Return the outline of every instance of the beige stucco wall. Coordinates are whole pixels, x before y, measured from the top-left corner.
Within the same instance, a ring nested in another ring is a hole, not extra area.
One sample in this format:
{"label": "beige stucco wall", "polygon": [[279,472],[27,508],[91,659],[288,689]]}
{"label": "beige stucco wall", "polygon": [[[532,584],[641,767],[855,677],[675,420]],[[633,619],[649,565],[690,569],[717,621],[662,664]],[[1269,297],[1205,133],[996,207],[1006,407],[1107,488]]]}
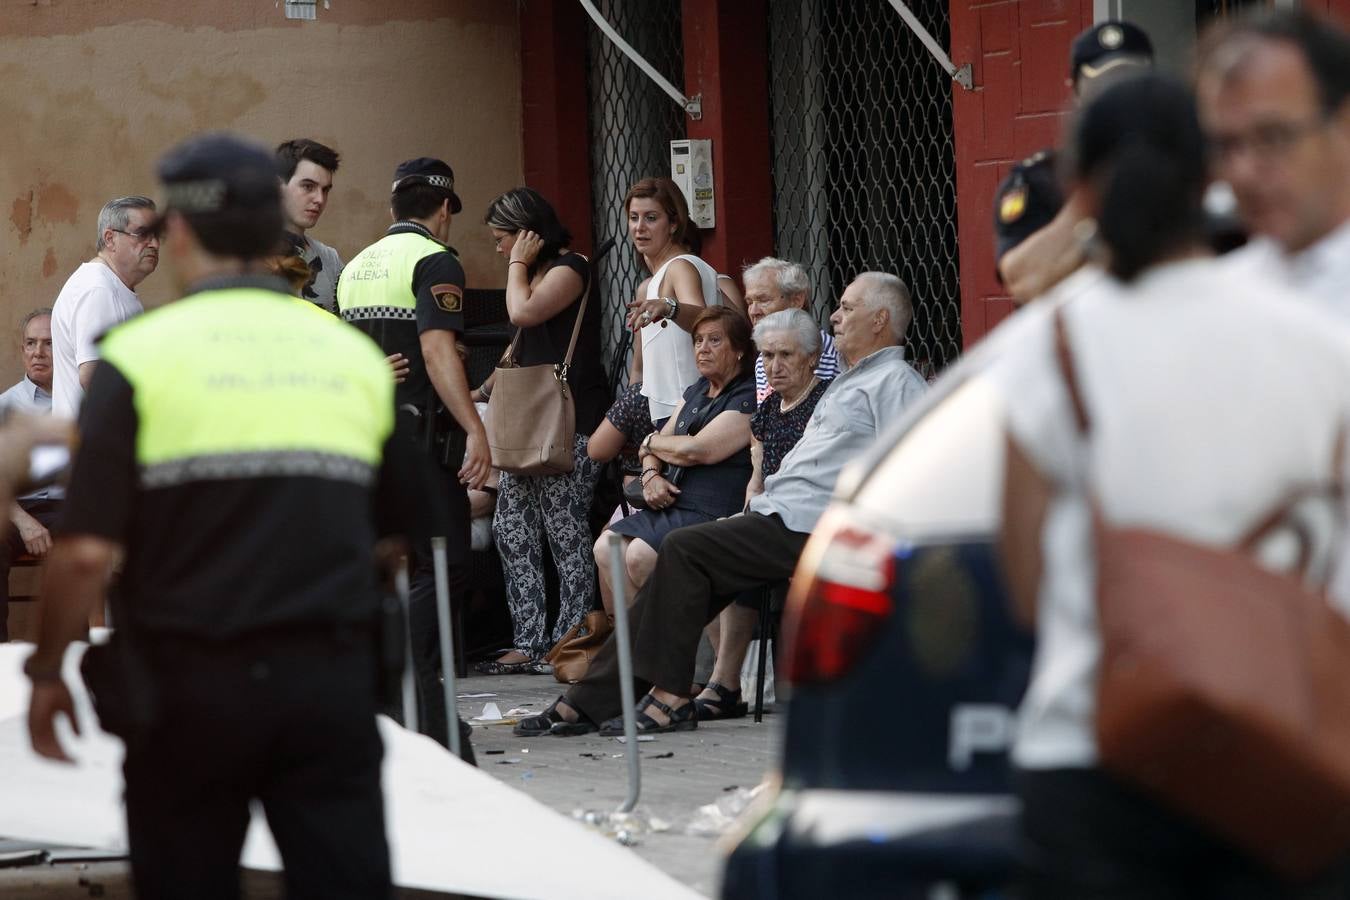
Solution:
{"label": "beige stucco wall", "polygon": [[[98,209],[108,198],[131,193],[155,194],[154,161],[165,149],[192,132],[221,128],[247,133],[269,144],[304,135],[332,145],[343,155],[328,209],[312,235],[337,247],[346,259],[377,237],[388,223],[388,187],[396,162],[415,155],[441,156],[453,166],[465,209],[452,226],[452,243],[460,250],[471,286],[501,284],[502,276],[480,217],[489,199],[522,181],[519,50],[516,2],[504,0],[337,0],[313,22],[289,22],[273,0],[0,0],[0,344],[0,390],[21,373],[13,330],[26,309],[51,304],[71,270],[93,254]],[[166,262],[139,290],[148,307],[172,299],[174,283]]]}

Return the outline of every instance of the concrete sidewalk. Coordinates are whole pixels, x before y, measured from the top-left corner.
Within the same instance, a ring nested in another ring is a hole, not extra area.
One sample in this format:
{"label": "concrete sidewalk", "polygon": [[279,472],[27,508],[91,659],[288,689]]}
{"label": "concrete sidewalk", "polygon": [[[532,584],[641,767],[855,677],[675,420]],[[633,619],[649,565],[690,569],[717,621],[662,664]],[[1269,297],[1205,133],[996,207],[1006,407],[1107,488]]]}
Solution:
{"label": "concrete sidewalk", "polygon": [[[658,735],[640,744],[642,789],[637,809],[640,816],[669,826],[663,831],[637,830],[634,852],[706,896],[716,897],[724,858],[713,830],[726,831],[727,818],[699,812],[700,808],[721,801],[722,808],[733,810],[745,805],[745,792],[756,787],[777,764],[783,716],[769,713],[759,726],[751,718],[705,723],[693,731]],[[615,739],[595,736],[518,738],[511,734],[511,725],[474,725],[473,743],[481,769],[567,816],[579,810],[612,812],[627,795],[626,745]],[[473,676],[458,683],[461,713],[467,721],[482,714],[486,703],[495,703],[503,715],[518,707],[540,712],[566,688],[550,676],[520,675],[516,676]],[[529,866],[528,848],[522,848],[522,868]],[[494,697],[469,699],[474,693],[493,693]]]}

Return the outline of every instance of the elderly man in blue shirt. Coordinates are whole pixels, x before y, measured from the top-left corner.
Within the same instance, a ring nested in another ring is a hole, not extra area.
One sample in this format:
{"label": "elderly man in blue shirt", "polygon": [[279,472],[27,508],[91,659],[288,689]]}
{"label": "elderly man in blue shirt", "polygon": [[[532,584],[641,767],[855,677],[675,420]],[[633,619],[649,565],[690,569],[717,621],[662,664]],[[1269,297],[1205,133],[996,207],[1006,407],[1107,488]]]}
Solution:
{"label": "elderly man in blue shirt", "polygon": [[[841,469],[924,392],[927,383],[904,360],[903,339],[913,315],[908,287],[892,274],[863,272],[847,287],[832,318],[837,349],[847,368],[821,397],[802,437],[743,515],[676,530],[664,540],[652,574],[638,594],[631,613],[634,671],[638,692],[649,691],[638,704],[639,732],[682,730],[697,727],[697,710],[689,694],[701,630],[740,592],[785,580],[794,572],[800,552],[827,505]],[[615,642],[612,636],[597,654],[585,677],[542,714],[524,719],[514,728],[517,735],[622,734],[621,697]]]}
{"label": "elderly man in blue shirt", "polygon": [[[17,413],[38,416],[50,415],[52,407],[52,361],[51,308],[44,307],[28,313],[20,323],[21,351],[26,373],[21,380],[0,394],[0,418]],[[40,558],[50,550],[52,541],[49,529],[59,513],[60,501],[46,488],[18,498],[10,504],[9,518],[14,528],[7,529],[5,540],[0,543],[0,641],[8,641],[8,576],[13,558],[25,551]]]}

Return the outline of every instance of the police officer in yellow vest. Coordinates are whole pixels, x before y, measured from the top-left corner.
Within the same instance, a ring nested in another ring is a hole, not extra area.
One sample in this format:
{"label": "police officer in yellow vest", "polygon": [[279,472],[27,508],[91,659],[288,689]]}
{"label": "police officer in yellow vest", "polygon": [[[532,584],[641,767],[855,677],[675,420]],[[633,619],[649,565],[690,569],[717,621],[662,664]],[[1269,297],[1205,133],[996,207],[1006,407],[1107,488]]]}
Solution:
{"label": "police officer in yellow vest", "polygon": [[111,644],[87,651],[83,666],[103,727],[124,738],[127,818],[133,876],[140,898],[237,898],[238,863],[253,800],[260,800],[285,865],[289,897],[388,898],[390,878],[380,783],[382,746],[376,725],[376,644],[372,632],[379,606],[372,548],[426,485],[405,482],[421,460],[393,436],[393,379],[377,344],[334,318],[319,316],[289,295],[280,279],[251,273],[277,243],[283,226],[274,161],[264,146],[216,133],[188,140],[162,158],[158,170],[165,187],[162,245],[186,297],[120,326],[108,335],[86,400],[64,518],[48,566],[41,640],[25,669],[35,684],[29,717],[33,746],[42,756],[65,758],[52,726],[58,714],[75,715],[61,672],[63,652],[102,597],[113,561],[125,555]]}
{"label": "police officer in yellow vest", "polygon": [[[336,291],[340,315],[376,340],[387,354],[402,353],[411,369],[396,389],[397,429],[433,456],[441,494],[449,502],[448,555],[452,596],[460,596],[467,585],[471,516],[466,488],[480,489],[490,473],[491,461],[484,427],[471,400],[466,373],[456,345],[463,326],[464,273],[455,253],[446,244],[453,215],[462,211],[451,167],[439,159],[415,158],[398,165],[391,189],[391,212],[394,222],[384,237],[355,256],[342,271]],[[420,730],[444,744],[448,742],[444,692],[441,680],[433,565],[427,541],[413,546],[409,622],[418,692]]]}

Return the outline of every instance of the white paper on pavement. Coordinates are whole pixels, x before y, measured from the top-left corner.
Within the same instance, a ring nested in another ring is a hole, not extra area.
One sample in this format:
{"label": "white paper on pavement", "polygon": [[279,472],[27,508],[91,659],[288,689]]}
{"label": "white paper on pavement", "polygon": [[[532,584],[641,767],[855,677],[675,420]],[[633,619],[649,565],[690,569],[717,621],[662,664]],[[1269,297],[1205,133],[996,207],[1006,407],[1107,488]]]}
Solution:
{"label": "white paper on pavement", "polygon": [[[387,822],[395,881],[399,886],[493,898],[556,900],[644,897],[648,900],[693,900],[700,895],[619,845],[453,757],[432,740],[406,731],[383,716],[378,722],[385,749],[383,776]],[[0,836],[120,851],[126,846],[122,805],[121,742],[99,730],[77,672],[83,645],[72,647],[64,663],[84,734],[61,733],[64,747],[78,761],[74,766],[42,760],[30,750],[26,720],[29,686],[20,669],[32,646],[0,644],[0,797]],[[247,868],[280,870],[280,860],[260,810],[255,810],[241,861]]]}

